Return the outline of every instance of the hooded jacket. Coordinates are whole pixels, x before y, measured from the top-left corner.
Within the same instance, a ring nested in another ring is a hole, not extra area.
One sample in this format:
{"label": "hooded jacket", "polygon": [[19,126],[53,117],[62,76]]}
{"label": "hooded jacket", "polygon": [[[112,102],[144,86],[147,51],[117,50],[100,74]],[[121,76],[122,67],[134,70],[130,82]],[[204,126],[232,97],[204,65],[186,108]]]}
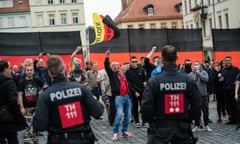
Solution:
{"label": "hooded jacket", "polygon": [[13,121],[5,122],[0,122],[0,130],[1,132],[10,131],[15,131],[23,129],[27,126],[24,118],[21,114],[18,106],[17,101],[18,94],[15,82],[13,80],[1,73],[0,74],[0,106],[4,105],[8,105],[10,109],[14,116],[14,120]]}

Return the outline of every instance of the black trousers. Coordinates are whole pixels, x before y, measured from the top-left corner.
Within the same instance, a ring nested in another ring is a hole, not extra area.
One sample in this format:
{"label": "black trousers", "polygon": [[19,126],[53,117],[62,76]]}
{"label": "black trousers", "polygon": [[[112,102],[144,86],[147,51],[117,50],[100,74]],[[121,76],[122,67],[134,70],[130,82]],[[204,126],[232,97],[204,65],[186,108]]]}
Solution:
{"label": "black trousers", "polygon": [[224,95],[226,103],[226,109],[229,115],[229,120],[234,123],[237,123],[238,121],[238,114],[237,107],[237,103],[234,97],[235,97],[235,94],[234,90],[224,90]]}
{"label": "black trousers", "polygon": [[190,130],[190,126],[189,124],[185,124],[185,126],[177,128],[157,128],[155,132],[156,133],[148,133],[148,139],[147,144],[169,144],[167,143],[171,142],[171,144],[189,144],[191,140]]}
{"label": "black trousers", "polygon": [[132,105],[133,103],[132,110],[133,114],[135,123],[139,123],[139,107],[141,104],[142,95],[141,93],[139,97],[133,97],[132,100]]}
{"label": "black trousers", "polygon": [[226,114],[226,106],[224,98],[223,87],[216,87],[216,93],[217,107],[217,113],[219,118],[223,117],[222,116],[222,115],[225,116]]}
{"label": "black trousers", "polygon": [[[205,127],[207,124],[208,126],[209,111],[209,101],[208,96],[202,96],[201,99],[201,109],[203,113],[203,118]],[[196,119],[196,124],[194,125],[199,126],[200,126],[200,122],[201,116],[197,121]]]}

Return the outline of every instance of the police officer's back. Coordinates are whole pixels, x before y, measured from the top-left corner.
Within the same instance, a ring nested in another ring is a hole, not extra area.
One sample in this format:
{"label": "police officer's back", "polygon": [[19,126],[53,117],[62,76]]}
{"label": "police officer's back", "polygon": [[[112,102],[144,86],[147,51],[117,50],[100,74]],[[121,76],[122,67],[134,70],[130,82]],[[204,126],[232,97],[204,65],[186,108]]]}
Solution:
{"label": "police officer's back", "polygon": [[90,93],[84,86],[76,82],[68,82],[64,76],[64,65],[62,61],[59,56],[50,56],[47,62],[48,68],[50,74],[53,79],[53,85],[46,90],[39,98],[37,104],[36,114],[33,121],[33,126],[35,130],[42,131],[46,130],[49,132],[48,143],[53,144],[88,144],[93,143],[94,137],[89,124],[90,120],[90,116],[98,118],[102,115],[103,111],[103,107]]}
{"label": "police officer's back", "polygon": [[141,106],[143,120],[144,120],[150,123],[150,127],[148,130],[148,144],[168,144],[169,142],[174,143],[180,144],[185,143],[191,143],[191,132],[190,125],[188,121],[189,118],[194,119],[198,117],[200,113],[200,97],[199,92],[195,84],[189,78],[186,74],[178,72],[176,63],[177,57],[177,53],[175,47],[168,45],[163,47],[162,52],[163,64],[164,64],[162,73],[153,77],[149,80],[143,96],[142,103],[142,108]]}

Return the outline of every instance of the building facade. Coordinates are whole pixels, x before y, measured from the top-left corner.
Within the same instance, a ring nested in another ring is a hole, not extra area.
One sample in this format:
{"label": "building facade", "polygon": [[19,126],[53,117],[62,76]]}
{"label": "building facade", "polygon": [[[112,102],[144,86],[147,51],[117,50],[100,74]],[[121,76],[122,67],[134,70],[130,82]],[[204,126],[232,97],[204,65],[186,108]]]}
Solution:
{"label": "building facade", "polygon": [[30,14],[29,1],[27,0],[1,0],[0,3],[0,32],[31,32],[31,19]]}
{"label": "building facade", "polygon": [[178,7],[182,0],[142,0],[122,0],[122,6],[123,8],[119,15],[115,18],[115,22],[119,28],[125,29],[128,28],[132,28],[136,29],[140,28],[149,29],[156,29],[163,28],[161,29],[172,28],[174,29],[179,28],[183,28],[182,14],[181,13],[179,8]]}
{"label": "building facade", "polygon": [[[84,4],[83,0],[30,0],[31,21],[32,25],[32,31],[35,32],[57,32],[74,31],[80,31],[81,41],[82,45],[86,45],[86,40],[85,19],[84,8]],[[86,49],[83,49],[84,55],[86,59],[87,55],[86,52],[85,54]]]}
{"label": "building facade", "polygon": [[184,28],[188,29],[197,28],[202,28],[203,44],[203,49],[205,53],[205,57],[210,57],[211,61],[213,59],[212,50],[213,52],[212,34],[211,32],[212,28],[223,29],[236,28],[240,28],[240,15],[238,14],[239,10],[240,2],[239,0],[182,0],[182,4],[183,20]]}

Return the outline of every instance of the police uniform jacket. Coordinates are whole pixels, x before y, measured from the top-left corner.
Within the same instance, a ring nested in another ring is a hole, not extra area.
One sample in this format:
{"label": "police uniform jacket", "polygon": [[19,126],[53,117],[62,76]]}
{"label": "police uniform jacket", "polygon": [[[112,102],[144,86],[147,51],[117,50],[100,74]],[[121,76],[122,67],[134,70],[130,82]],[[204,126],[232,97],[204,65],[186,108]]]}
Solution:
{"label": "police uniform jacket", "polygon": [[84,132],[86,128],[88,128],[90,120],[90,116],[93,116],[95,118],[99,118],[102,114],[104,109],[102,104],[96,100],[84,86],[76,82],[69,82],[63,77],[59,77],[53,80],[53,85],[46,90],[39,98],[37,103],[36,114],[33,120],[33,128],[39,131],[43,131],[47,130],[51,133],[56,134],[68,132]]}
{"label": "police uniform jacket", "polygon": [[151,123],[160,120],[176,120],[183,119],[181,120],[188,119],[190,115],[193,120],[200,116],[200,98],[199,91],[195,83],[189,78],[187,74],[178,72],[176,64],[170,64],[163,67],[163,72],[149,79],[148,83],[143,95],[141,108],[143,120]]}

